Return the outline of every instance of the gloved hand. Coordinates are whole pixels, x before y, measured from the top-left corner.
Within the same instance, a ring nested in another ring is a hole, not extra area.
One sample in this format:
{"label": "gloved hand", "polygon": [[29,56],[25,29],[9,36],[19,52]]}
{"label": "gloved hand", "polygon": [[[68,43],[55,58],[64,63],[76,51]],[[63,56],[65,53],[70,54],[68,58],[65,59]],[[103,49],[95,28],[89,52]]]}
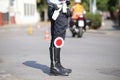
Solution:
{"label": "gloved hand", "polygon": [[72,4],[70,2],[70,0],[66,0],[66,4],[68,5]]}
{"label": "gloved hand", "polygon": [[53,4],[54,9],[57,10],[59,9],[57,5],[55,4]]}

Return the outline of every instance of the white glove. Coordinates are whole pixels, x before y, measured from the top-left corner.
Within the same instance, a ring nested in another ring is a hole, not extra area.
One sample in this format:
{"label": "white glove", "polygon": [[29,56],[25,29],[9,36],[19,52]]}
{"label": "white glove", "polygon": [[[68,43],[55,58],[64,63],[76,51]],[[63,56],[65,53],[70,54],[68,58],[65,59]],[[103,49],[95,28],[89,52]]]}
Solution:
{"label": "white glove", "polygon": [[63,13],[67,13],[67,4],[65,3],[63,3]]}

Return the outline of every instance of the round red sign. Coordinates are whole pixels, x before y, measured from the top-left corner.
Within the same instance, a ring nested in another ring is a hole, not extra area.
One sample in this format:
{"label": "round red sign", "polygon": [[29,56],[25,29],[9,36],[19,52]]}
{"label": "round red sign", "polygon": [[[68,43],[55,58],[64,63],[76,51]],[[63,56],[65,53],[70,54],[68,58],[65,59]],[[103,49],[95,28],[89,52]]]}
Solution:
{"label": "round red sign", "polygon": [[64,44],[64,42],[63,38],[59,37],[57,37],[54,42],[54,44],[57,48],[61,48]]}

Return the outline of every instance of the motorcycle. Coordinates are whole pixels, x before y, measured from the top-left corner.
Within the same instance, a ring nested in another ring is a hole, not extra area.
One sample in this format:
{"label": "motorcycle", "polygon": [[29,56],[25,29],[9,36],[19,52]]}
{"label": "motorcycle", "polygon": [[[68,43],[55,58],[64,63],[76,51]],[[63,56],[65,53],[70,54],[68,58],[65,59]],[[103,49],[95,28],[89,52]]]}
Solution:
{"label": "motorcycle", "polygon": [[72,34],[72,37],[75,37],[77,34],[78,39],[80,36],[80,39],[83,35],[85,29],[86,31],[85,24],[86,24],[85,20],[84,15],[80,15],[78,19],[76,20],[72,20],[71,18],[70,25],[70,30]]}

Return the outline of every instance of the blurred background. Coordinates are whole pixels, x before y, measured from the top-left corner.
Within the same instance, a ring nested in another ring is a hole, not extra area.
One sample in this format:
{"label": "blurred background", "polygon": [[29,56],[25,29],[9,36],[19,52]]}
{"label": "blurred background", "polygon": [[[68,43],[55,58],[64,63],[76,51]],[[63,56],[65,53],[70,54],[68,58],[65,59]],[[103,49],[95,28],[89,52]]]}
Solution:
{"label": "blurred background", "polygon": [[[13,24],[27,24],[32,23],[34,24],[38,22],[42,22],[49,21],[47,14],[47,0],[0,0],[0,25]],[[113,20],[116,24],[119,24],[120,18],[119,19],[120,4],[120,0],[102,0],[104,1],[98,0],[82,0],[82,4],[83,4],[87,12],[86,17],[87,18],[88,18],[92,19],[92,23],[93,22],[91,26],[92,26],[91,28],[97,29],[101,26],[103,18],[104,19],[109,19]],[[74,3],[74,0],[69,0],[71,1],[71,5],[69,7],[71,8]]]}
{"label": "blurred background", "polygon": [[[0,0],[0,80],[53,80],[56,78],[54,77],[49,76],[49,59],[49,46],[51,38],[50,31],[50,22],[47,15],[47,6],[48,8],[47,0]],[[120,80],[120,25],[120,0],[82,0],[82,4],[83,4],[86,10],[85,18],[91,20],[92,22],[88,30],[84,32],[84,36],[81,38],[72,38],[72,35],[69,28],[67,29],[66,38],[65,44],[62,50],[63,55],[61,55],[64,61],[63,60],[63,65],[72,69],[73,70],[69,77],[57,77],[56,76],[57,80],[97,80]],[[74,3],[74,0],[69,0],[72,2],[69,6],[70,10]]]}

